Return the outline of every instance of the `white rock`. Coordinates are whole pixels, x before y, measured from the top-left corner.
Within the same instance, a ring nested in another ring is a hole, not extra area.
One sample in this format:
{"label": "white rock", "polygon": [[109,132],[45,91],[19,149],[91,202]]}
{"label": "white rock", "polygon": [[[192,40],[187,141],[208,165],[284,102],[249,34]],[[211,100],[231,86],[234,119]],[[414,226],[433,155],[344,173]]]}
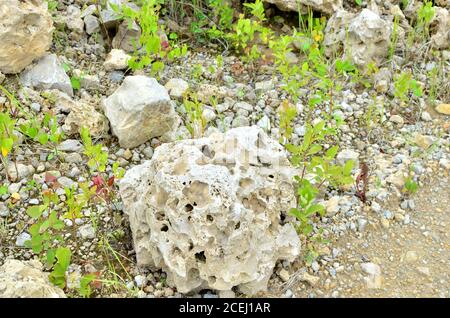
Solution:
{"label": "white rock", "polygon": [[185,93],[189,88],[189,84],[184,80],[180,78],[172,78],[166,83],[165,87],[168,91],[170,95],[171,96],[177,98],[182,98]]}
{"label": "white rock", "polygon": [[57,179],[58,183],[62,185],[64,187],[71,189],[73,186],[75,190],[76,189],[78,188],[78,184],[74,181],[71,179],[67,177],[62,176]]}
{"label": "white rock", "polygon": [[137,23],[133,21],[129,29],[129,21],[123,21],[120,25],[117,33],[112,42],[112,47],[115,49],[120,49],[126,52],[133,52],[141,48],[141,45],[139,39],[141,35],[141,29]]}
{"label": "white rock", "polygon": [[105,61],[103,65],[106,71],[118,70],[122,70],[128,68],[128,61],[130,60],[131,56],[127,54],[122,50],[118,49],[112,49],[108,55],[107,56]]}
{"label": "white rock", "polygon": [[16,181],[21,180],[30,176],[36,171],[32,165],[26,165],[21,163],[17,163],[17,164],[12,163],[8,165],[8,174],[13,182]]}
{"label": "white rock", "polygon": [[100,31],[100,24],[98,20],[95,16],[91,15],[87,15],[84,19],[84,21],[86,32],[87,34],[91,35],[95,33]]}
{"label": "white rock", "polygon": [[134,279],[137,287],[141,288],[146,286],[148,281],[146,277],[143,275],[136,275]]}
{"label": "white rock", "polygon": [[318,11],[327,14],[331,14],[338,9],[342,7],[342,0],[263,0],[263,1],[277,5],[281,10],[290,11],[299,11],[303,14],[308,13],[308,7],[311,7],[314,11]]}
{"label": "white rock", "polygon": [[84,28],[84,23],[82,19],[81,18],[81,11],[77,6],[73,5],[69,5],[66,10],[67,14],[65,18],[68,29],[81,34],[83,32]]}
{"label": "white rock", "polygon": [[6,260],[4,264],[0,268],[0,298],[66,298],[64,292],[59,288],[50,283],[48,279],[48,275],[42,271],[42,265],[37,261],[31,261],[25,262],[17,260]]}
{"label": "white rock", "polygon": [[344,51],[352,61],[354,63],[359,66],[365,66],[372,61],[380,65],[388,54],[392,27],[392,22],[384,20],[375,12],[368,9],[363,9],[359,14],[355,15],[342,10],[337,11],[329,20],[325,32],[324,45],[326,48],[325,52],[329,56],[340,46],[344,47]]}
{"label": "white rock", "polygon": [[5,217],[9,216],[10,212],[8,207],[5,203],[1,202],[0,203],[0,217]]}
{"label": "white rock", "polygon": [[370,263],[370,262],[368,263],[362,263],[361,265],[361,269],[366,273],[370,275],[381,275],[381,270],[380,266],[374,263]]}
{"label": "white rock", "polygon": [[67,139],[62,142],[57,146],[57,150],[65,152],[78,152],[82,150],[83,148],[83,146],[80,141],[79,141],[75,139]]}
{"label": "white rock", "polygon": [[140,75],[126,77],[122,85],[109,97],[104,102],[104,106],[105,114],[110,121],[112,132],[118,137],[121,148],[133,148],[142,144],[154,137],[158,137],[172,130],[177,118],[174,108],[166,89],[157,82],[156,79]]}
{"label": "white rock", "polygon": [[17,245],[15,246],[24,247],[26,242],[30,240],[31,240],[31,235],[25,232],[23,232],[17,236],[15,244]]}
{"label": "white rock", "polygon": [[21,74],[21,81],[24,86],[42,90],[49,89],[57,89],[73,97],[73,91],[70,79],[64,70],[56,55],[53,53],[42,58],[30,69]]}
{"label": "white rock", "polygon": [[435,11],[435,15],[433,17],[431,21],[431,25],[433,25],[432,29],[434,33],[431,37],[431,41],[434,46],[440,49],[448,49],[450,46],[450,14],[448,10],[444,8],[437,7],[433,7]]}
{"label": "white rock", "polygon": [[214,110],[210,107],[204,107],[202,114],[203,117],[206,122],[210,122],[216,119],[216,114]]}
{"label": "white rock", "polygon": [[282,269],[279,273],[279,277],[284,281],[282,282],[287,282],[289,280],[290,276],[289,272],[285,269]]}
{"label": "white rock", "polygon": [[382,283],[382,279],[381,270],[380,266],[374,263],[361,263],[361,268],[364,272],[368,274],[368,276],[363,278],[366,282],[367,288],[372,289],[376,289],[381,288]]}
{"label": "white rock", "polygon": [[42,0],[9,0],[0,2],[0,71],[6,74],[13,74],[21,72],[27,66],[37,59],[43,56],[50,47],[52,42],[53,23],[52,18],[47,9],[47,2]]}
{"label": "white rock", "polygon": [[293,172],[283,147],[271,139],[257,126],[232,129],[223,134],[218,132],[207,138],[183,140],[178,142],[164,144],[156,148],[152,160],[128,170],[119,185],[125,213],[129,215],[138,265],[164,269],[167,274],[167,282],[182,293],[206,288],[220,290],[229,290],[236,285],[243,293],[252,295],[265,289],[278,259],[293,261],[300,253],[300,241],[291,223],[280,224],[280,214],[297,205],[292,180]]}
{"label": "white rock", "polygon": [[95,236],[95,231],[94,227],[90,224],[86,224],[79,227],[78,233],[81,238],[85,240],[88,239],[94,239],[96,235]]}
{"label": "white rock", "polygon": [[272,80],[268,80],[268,81],[259,82],[255,83],[255,91],[260,93],[268,91],[274,88],[274,84]]}
{"label": "white rock", "polygon": [[315,286],[319,282],[320,278],[316,276],[310,275],[309,273],[305,272],[304,272],[299,276],[299,280],[302,281],[309,283],[311,286]]}
{"label": "white rock", "polygon": [[358,162],[359,154],[356,152],[350,149],[345,149],[341,151],[338,154],[336,158],[338,163],[342,165],[346,163],[349,160],[353,160],[354,162],[354,167],[358,167]]}
{"label": "white rock", "polygon": [[332,216],[336,214],[339,210],[339,205],[340,197],[338,196],[334,196],[328,200],[325,205],[325,209],[328,216]]}
{"label": "white rock", "polygon": [[265,130],[263,131],[269,132],[271,128],[270,120],[265,114],[257,123],[257,125],[263,129]]}
{"label": "white rock", "polygon": [[431,116],[428,112],[424,111],[423,111],[421,115],[421,119],[424,121],[432,121],[432,117]]}

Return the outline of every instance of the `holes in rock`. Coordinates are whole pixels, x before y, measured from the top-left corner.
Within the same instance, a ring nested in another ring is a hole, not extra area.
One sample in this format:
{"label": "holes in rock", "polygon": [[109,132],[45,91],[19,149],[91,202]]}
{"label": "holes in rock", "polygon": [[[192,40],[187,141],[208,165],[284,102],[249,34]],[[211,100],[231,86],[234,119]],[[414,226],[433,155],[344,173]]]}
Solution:
{"label": "holes in rock", "polygon": [[240,222],[238,222],[237,224],[236,222],[235,229],[236,230],[240,228]]}
{"label": "holes in rock", "polygon": [[[187,212],[191,212],[193,210],[193,206],[190,204],[186,204],[185,207],[185,211]],[[191,217],[187,218],[190,219],[190,218]]]}
{"label": "holes in rock", "polygon": [[251,186],[255,183],[254,182],[251,178],[244,178],[239,181],[239,186],[243,188],[246,188]]}
{"label": "holes in rock", "polygon": [[208,145],[203,145],[201,149],[202,153],[207,157],[212,159],[214,157],[215,153],[214,151],[210,149]]}
{"label": "holes in rock", "polygon": [[197,279],[200,275],[199,270],[195,268],[190,268],[192,269],[189,269],[188,273],[188,277],[192,279]]}
{"label": "holes in rock", "polygon": [[286,215],[284,211],[283,210],[280,214],[280,218],[279,223],[280,225],[284,225],[286,222]]}
{"label": "holes in rock", "polygon": [[196,252],[195,257],[197,261],[202,263],[206,263],[206,257],[204,253],[204,251],[202,251],[197,253]]}
{"label": "holes in rock", "polygon": [[162,221],[165,220],[165,213],[161,211],[160,211],[156,213],[156,218],[158,221]]}
{"label": "holes in rock", "polygon": [[210,284],[215,284],[216,280],[216,277],[214,276],[210,276],[209,275],[208,280]]}
{"label": "holes in rock", "polygon": [[272,179],[274,178],[274,175],[270,174],[268,177]]}
{"label": "holes in rock", "polygon": [[206,219],[207,217],[207,221],[211,222],[215,221],[214,220],[213,216],[209,215],[207,215]]}
{"label": "holes in rock", "polygon": [[194,247],[194,245],[192,241],[189,242],[189,247],[188,248],[190,252]]}
{"label": "holes in rock", "polygon": [[243,198],[242,203],[246,209],[249,209],[258,213],[260,213],[264,211],[266,207],[266,203],[254,196],[249,197],[251,198]]}
{"label": "holes in rock", "polygon": [[162,233],[163,232],[167,232],[168,230],[168,226],[167,225],[163,225],[161,228]]}
{"label": "holes in rock", "polygon": [[182,192],[186,197],[188,202],[193,202],[194,206],[198,206],[200,207],[208,204],[211,200],[209,190],[209,185],[206,183],[199,181],[195,181],[185,187]]}

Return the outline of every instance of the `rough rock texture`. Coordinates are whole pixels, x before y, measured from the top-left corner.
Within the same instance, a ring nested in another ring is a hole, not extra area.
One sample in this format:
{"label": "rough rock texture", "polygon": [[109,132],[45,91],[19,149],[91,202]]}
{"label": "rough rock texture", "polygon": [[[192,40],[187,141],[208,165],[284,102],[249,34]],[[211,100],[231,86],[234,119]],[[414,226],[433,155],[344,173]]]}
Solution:
{"label": "rough rock texture", "polygon": [[25,262],[17,260],[6,260],[4,264],[0,268],[0,298],[66,298],[64,292],[59,288],[52,285],[49,281],[46,273],[42,272],[42,265],[37,261],[31,261]]}
{"label": "rough rock texture", "polygon": [[75,101],[65,94],[57,91],[53,91],[56,98],[55,108],[61,112],[69,113],[65,120],[64,124],[62,128],[67,135],[74,135],[79,133],[82,126],[88,127],[92,136],[101,137],[107,135],[109,128],[108,121],[106,117],[95,109],[94,105],[83,101]]}
{"label": "rough rock texture", "polygon": [[127,68],[128,66],[128,62],[131,58],[131,56],[127,54],[122,50],[118,49],[112,49],[110,53],[108,53],[108,54],[105,61],[103,65],[106,71],[118,70],[122,70]]}
{"label": "rough rock texture", "polygon": [[110,121],[112,132],[118,137],[120,145],[125,148],[134,148],[154,137],[159,137],[171,130],[177,117],[172,103],[166,89],[153,78],[139,75],[126,77],[122,85],[109,97],[104,102],[104,106],[105,114]]}
{"label": "rough rock texture", "polygon": [[165,85],[165,87],[168,91],[171,97],[180,98],[182,98],[185,93],[189,88],[189,84],[184,80],[179,78],[171,78]]}
{"label": "rough rock texture", "polygon": [[431,22],[430,30],[432,34],[431,39],[434,46],[440,49],[450,49],[450,15],[449,11],[443,8],[438,7],[434,7],[436,11],[435,15]]}
{"label": "rough rock texture", "polygon": [[215,133],[206,138],[185,140],[161,145],[156,149],[152,160],[129,170],[120,184],[120,193],[124,203],[124,211],[129,215],[138,264],[163,269],[168,275],[168,283],[177,287],[183,293],[204,288],[219,290],[229,290],[236,285],[242,292],[251,295],[267,288],[267,282],[272,274],[276,261],[280,259],[292,261],[300,253],[300,242],[295,230],[285,218],[285,213],[296,204],[291,176],[293,172],[282,146],[268,137],[260,127],[253,126],[232,129],[225,133]]}
{"label": "rough rock texture", "polygon": [[305,13],[307,12],[307,6],[311,7],[315,11],[323,12],[330,15],[340,8],[342,8],[342,0],[263,0],[266,2],[274,4],[282,10],[291,11],[298,11],[300,7],[300,12]]}
{"label": "rough rock texture", "polygon": [[[324,44],[326,47],[326,54],[331,55],[334,49],[339,53],[339,45],[343,46],[345,54],[358,66],[364,66],[371,62],[381,64],[388,53],[390,38],[392,27],[392,22],[383,20],[378,14],[368,9],[363,9],[358,15],[354,16],[344,11],[338,11],[329,21],[325,30],[325,35]],[[345,31],[348,24],[348,32]]]}
{"label": "rough rock texture", "polygon": [[51,54],[42,58],[30,69],[21,74],[21,83],[25,86],[43,90],[48,89],[57,89],[73,97],[73,90],[69,76],[65,72],[60,62],[55,54]]}
{"label": "rough rock texture", "polygon": [[130,29],[127,21],[124,21],[119,27],[118,31],[112,42],[112,47],[115,49],[121,49],[127,52],[133,52],[136,50],[141,48],[141,45],[139,41],[139,37],[141,36],[141,30],[138,24],[133,22]]}
{"label": "rough rock texture", "polygon": [[47,10],[47,5],[46,1],[40,0],[2,0],[0,4],[0,71],[6,74],[14,74],[20,72],[34,60],[42,57],[49,48],[52,41],[53,24],[51,16]]}
{"label": "rough rock texture", "polygon": [[346,26],[348,26],[349,22],[354,18],[354,14],[343,10],[338,10],[331,16],[327,23],[326,27],[324,31],[325,35],[323,43],[325,50],[325,54],[328,56],[332,56],[334,51],[339,54],[343,53],[344,49],[344,45],[346,37]]}

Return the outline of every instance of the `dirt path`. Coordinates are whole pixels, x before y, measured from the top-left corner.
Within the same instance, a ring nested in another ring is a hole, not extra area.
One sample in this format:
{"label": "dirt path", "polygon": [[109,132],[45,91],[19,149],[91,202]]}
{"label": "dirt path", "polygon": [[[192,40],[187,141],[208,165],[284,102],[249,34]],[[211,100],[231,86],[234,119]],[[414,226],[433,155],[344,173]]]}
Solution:
{"label": "dirt path", "polygon": [[[429,183],[414,196],[415,208],[409,212],[410,222],[400,219],[382,223],[379,215],[375,216],[373,212],[365,212],[369,222],[363,234],[351,234],[343,236],[329,246],[334,255],[330,261],[320,261],[321,269],[313,275],[319,278],[316,283],[299,282],[295,274],[291,275],[291,280],[282,286],[282,295],[286,296],[287,285],[295,297],[450,297],[450,180],[448,176]],[[386,203],[385,208],[395,213],[399,207],[399,203],[393,200]]]}

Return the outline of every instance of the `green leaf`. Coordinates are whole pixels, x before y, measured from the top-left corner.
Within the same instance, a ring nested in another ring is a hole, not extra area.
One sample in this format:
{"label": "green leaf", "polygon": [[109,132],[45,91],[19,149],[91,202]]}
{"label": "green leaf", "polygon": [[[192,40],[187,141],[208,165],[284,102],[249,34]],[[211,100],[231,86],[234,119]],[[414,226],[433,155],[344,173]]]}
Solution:
{"label": "green leaf", "polygon": [[57,249],[55,254],[57,259],[58,259],[58,262],[64,270],[65,271],[68,267],[70,265],[71,253],[70,249],[63,247],[61,247]]}
{"label": "green leaf", "polygon": [[45,206],[33,206],[28,208],[26,213],[31,217],[35,219],[38,219],[42,214],[45,209]]}
{"label": "green leaf", "polygon": [[308,155],[313,155],[321,151],[323,147],[318,144],[313,144],[310,148],[307,154]]}
{"label": "green leaf", "polygon": [[305,214],[307,216],[313,215],[313,214],[322,212],[324,209],[324,207],[322,205],[318,204],[314,204],[307,208]]}
{"label": "green leaf", "polygon": [[354,161],[352,160],[348,160],[345,164],[343,170],[343,174],[347,176],[348,175],[350,174],[352,170],[354,165]]}
{"label": "green leaf", "polygon": [[340,146],[334,146],[332,147],[326,151],[325,156],[330,159],[333,159],[336,155],[338,151],[339,147]]}

